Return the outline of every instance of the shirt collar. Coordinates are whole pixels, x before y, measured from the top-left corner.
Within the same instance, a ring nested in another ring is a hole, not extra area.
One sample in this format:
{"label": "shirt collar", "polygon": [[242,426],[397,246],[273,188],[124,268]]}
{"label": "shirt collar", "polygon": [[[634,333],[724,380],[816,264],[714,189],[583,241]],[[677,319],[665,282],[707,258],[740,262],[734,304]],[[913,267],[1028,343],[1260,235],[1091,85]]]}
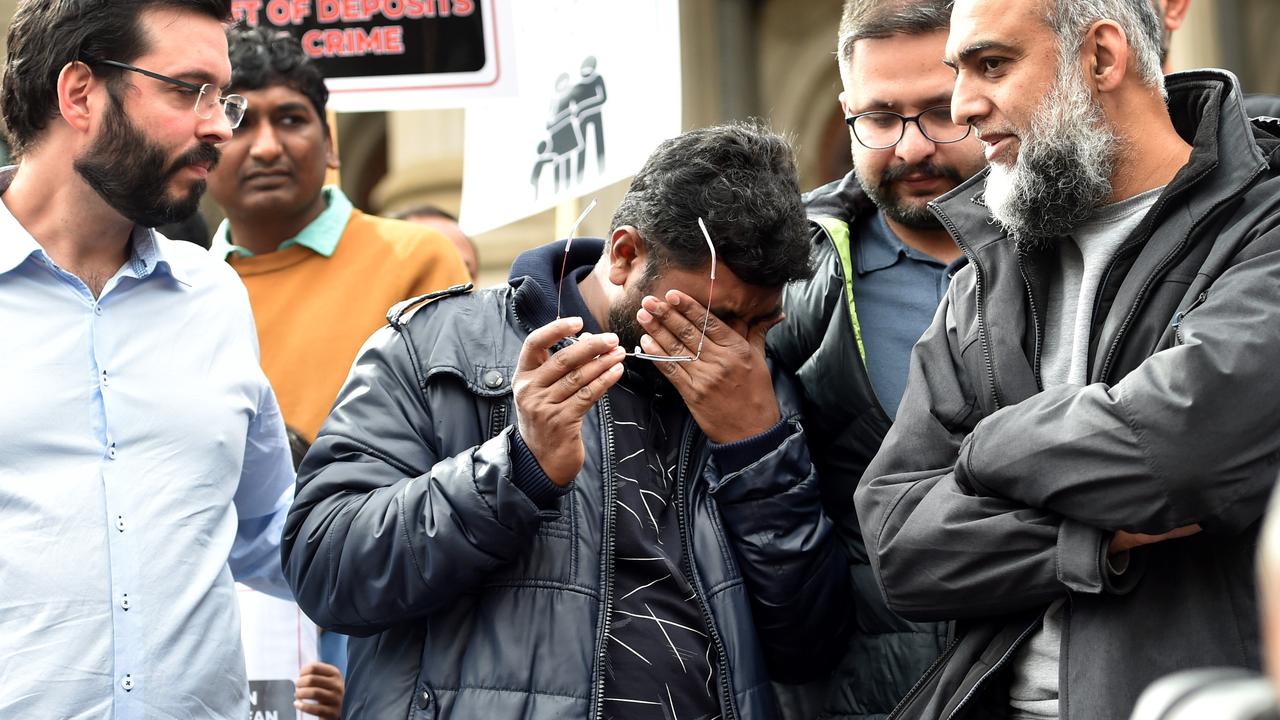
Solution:
{"label": "shirt collar", "polygon": [[[135,225],[130,236],[130,256],[126,262],[127,268],[126,272],[137,278],[145,278],[158,269],[185,285],[189,285],[189,278],[183,269],[172,262],[154,230]],[[11,212],[5,203],[0,199],[0,275],[12,271],[33,254],[48,257],[44,249]],[[0,192],[6,189],[16,169],[16,165],[0,169]]]}
{"label": "shirt collar", "polygon": [[33,254],[44,254],[44,250],[30,234],[26,231],[12,214],[4,203],[0,200],[0,275],[12,271]]}
{"label": "shirt collar", "polygon": [[[325,257],[331,257],[336,248],[355,207],[338,186],[325,186],[321,191],[326,203],[326,208],[296,236],[286,239],[277,246],[277,250],[282,250],[295,245],[301,245]],[[224,259],[233,253],[242,257],[250,257],[254,254],[247,249],[233,244],[232,240],[229,220],[224,220],[217,229],[212,241],[212,251]]]}
{"label": "shirt collar", "polygon": [[902,257],[908,257],[916,261],[932,263],[941,267],[945,265],[936,259],[909,247],[894,233],[885,220],[883,211],[878,211],[867,217],[866,223],[856,245],[857,249],[857,271],[862,275],[888,268],[896,264]]}
{"label": "shirt collar", "polygon": [[135,277],[144,278],[156,272],[167,274],[181,284],[190,286],[190,279],[186,270],[179,263],[174,263],[168,252],[168,246],[175,241],[165,238],[153,229],[139,226],[135,226],[131,236],[131,256],[128,262],[130,271]]}

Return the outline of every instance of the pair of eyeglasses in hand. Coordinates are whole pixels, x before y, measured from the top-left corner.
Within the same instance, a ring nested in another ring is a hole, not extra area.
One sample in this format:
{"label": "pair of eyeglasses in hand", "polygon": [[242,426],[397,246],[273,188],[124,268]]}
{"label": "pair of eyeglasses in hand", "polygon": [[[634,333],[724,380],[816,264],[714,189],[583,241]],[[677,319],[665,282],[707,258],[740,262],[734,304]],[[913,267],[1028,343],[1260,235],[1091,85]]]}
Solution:
{"label": "pair of eyeglasses in hand", "polygon": [[[705,340],[710,314],[717,262],[716,251],[711,239],[704,220],[698,217],[698,225],[709,249],[711,260],[709,282],[701,333],[694,355],[660,355],[643,352],[638,346],[631,352],[624,353],[629,357],[664,363],[676,363],[693,362],[700,358]],[[570,247],[577,234],[580,225],[598,203],[593,199],[578,217],[571,229],[565,245],[564,256],[557,292],[557,306],[556,319],[560,320],[561,314],[563,287]],[[569,341],[574,342],[577,338],[569,337]]]}

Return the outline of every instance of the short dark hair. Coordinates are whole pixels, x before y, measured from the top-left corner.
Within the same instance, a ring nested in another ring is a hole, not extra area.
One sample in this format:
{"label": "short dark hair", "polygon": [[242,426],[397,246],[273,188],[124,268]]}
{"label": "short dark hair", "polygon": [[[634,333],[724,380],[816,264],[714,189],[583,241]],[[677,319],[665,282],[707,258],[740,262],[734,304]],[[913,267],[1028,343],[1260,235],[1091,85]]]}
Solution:
{"label": "short dark hair", "polygon": [[273,30],[264,27],[252,28],[241,22],[229,28],[227,34],[232,72],[231,91],[257,90],[277,86],[286,86],[305,96],[316,111],[327,135],[330,131],[326,110],[329,93],[320,70],[305,52],[297,38],[285,31]]}
{"label": "short dark hair", "polygon": [[837,58],[842,75],[848,71],[854,45],[858,40],[889,37],[893,35],[917,35],[948,30],[954,0],[845,0],[838,32]]}
{"label": "short dark hair", "polygon": [[732,123],[691,131],[661,143],[636,175],[612,220],[612,228],[634,226],[644,240],[654,267],[690,269],[705,266],[711,258],[697,224],[700,217],[706,220],[720,262],[745,282],[762,287],[780,287],[791,281],[807,278],[811,273],[809,233],[799,190],[794,156],[790,143],[757,121]]}
{"label": "short dark hair", "polygon": [[[57,82],[59,74],[67,64],[78,61],[103,60],[130,62],[149,51],[147,40],[139,23],[140,16],[146,11],[158,8],[191,11],[223,21],[229,20],[231,0],[21,0],[8,28],[6,70],[0,89],[0,106],[15,154],[19,157],[35,145],[52,119],[58,117]],[[93,71],[110,79],[118,78],[123,70],[99,65]]]}
{"label": "short dark hair", "polygon": [[411,218],[442,218],[457,223],[458,221],[457,217],[435,205],[424,203],[407,208],[394,213],[391,218],[401,220],[407,220]]}

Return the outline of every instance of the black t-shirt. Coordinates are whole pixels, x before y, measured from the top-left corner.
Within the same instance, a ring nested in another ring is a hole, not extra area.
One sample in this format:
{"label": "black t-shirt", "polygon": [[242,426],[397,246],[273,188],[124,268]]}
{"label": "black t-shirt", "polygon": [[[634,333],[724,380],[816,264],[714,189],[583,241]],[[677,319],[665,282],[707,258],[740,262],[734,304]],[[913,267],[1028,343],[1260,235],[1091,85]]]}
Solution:
{"label": "black t-shirt", "polygon": [[[670,386],[655,390],[630,372],[608,392],[613,422],[616,509],[613,601],[607,642],[603,715],[611,720],[711,720],[721,715],[716,669],[719,661],[691,582],[691,571],[681,543],[676,486],[683,430],[691,420],[678,394]],[[627,363],[646,362],[628,358]]]}

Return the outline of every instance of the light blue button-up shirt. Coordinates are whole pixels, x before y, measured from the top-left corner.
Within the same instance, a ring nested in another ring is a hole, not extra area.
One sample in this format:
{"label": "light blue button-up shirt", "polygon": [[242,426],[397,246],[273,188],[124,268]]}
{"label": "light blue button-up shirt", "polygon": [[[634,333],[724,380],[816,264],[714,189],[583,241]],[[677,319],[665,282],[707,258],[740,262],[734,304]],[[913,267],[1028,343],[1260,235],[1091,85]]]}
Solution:
{"label": "light blue button-up shirt", "polygon": [[0,718],[209,718],[243,720],[249,713],[234,578],[277,596],[292,598],[281,573],[279,543],[294,479],[282,420],[274,395],[259,365],[256,336],[246,292],[230,266],[193,244],[171,241],[139,227],[132,234],[130,257],[96,298],[81,280],[57,266],[0,201]]}

